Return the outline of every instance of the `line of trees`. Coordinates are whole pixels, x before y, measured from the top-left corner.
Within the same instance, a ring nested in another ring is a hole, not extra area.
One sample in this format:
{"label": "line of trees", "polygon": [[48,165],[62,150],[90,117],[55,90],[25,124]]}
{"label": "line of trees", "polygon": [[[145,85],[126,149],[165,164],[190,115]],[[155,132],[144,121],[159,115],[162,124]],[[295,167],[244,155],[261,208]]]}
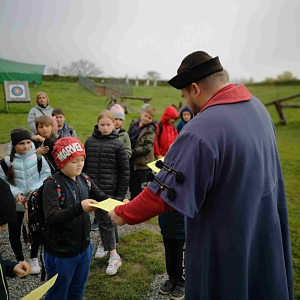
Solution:
{"label": "line of trees", "polygon": [[46,72],[52,75],[75,76],[80,76],[78,75],[85,76],[91,76],[96,77],[103,73],[102,69],[91,62],[90,61],[81,59],[81,60],[76,61],[72,62],[67,66],[63,66],[60,71],[58,67],[49,67]]}
{"label": "line of trees", "polygon": [[284,71],[283,73],[279,75],[275,78],[270,77],[266,77],[265,82],[269,82],[271,83],[277,81],[292,81],[297,80],[297,77],[293,75],[294,74],[290,71]]}

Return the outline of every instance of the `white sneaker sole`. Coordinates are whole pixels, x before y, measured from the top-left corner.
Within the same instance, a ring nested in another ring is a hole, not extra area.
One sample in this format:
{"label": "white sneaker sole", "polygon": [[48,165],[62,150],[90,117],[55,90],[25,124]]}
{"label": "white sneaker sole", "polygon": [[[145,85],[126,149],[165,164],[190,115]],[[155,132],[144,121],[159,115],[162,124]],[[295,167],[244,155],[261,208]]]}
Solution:
{"label": "white sneaker sole", "polygon": [[97,259],[103,258],[107,256],[108,252],[104,252],[106,253],[99,255],[98,253],[98,256],[96,252],[95,257],[95,258],[99,258]]}
{"label": "white sneaker sole", "polygon": [[37,270],[31,269],[31,273],[29,274],[36,275],[34,274],[39,274],[40,272],[40,268],[39,270],[35,269]]}
{"label": "white sneaker sole", "polygon": [[113,270],[108,272],[106,270],[106,275],[110,276],[115,275],[118,271],[118,269],[122,264],[121,260],[117,268]]}

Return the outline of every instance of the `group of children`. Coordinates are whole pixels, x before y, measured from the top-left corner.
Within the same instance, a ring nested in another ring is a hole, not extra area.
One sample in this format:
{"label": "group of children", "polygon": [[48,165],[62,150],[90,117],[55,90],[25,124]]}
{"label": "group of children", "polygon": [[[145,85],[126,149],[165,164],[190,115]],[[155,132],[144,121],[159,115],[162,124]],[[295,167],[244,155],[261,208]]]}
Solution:
{"label": "group of children", "polygon": [[[94,257],[100,258],[110,254],[106,274],[115,275],[122,263],[117,251],[117,243],[119,242],[118,229],[105,212],[88,205],[109,197],[122,201],[130,193],[133,200],[147,185],[147,174],[152,170],[146,165],[155,159],[163,157],[184,126],[192,117],[191,111],[186,107],[181,112],[181,120],[176,128],[174,124],[179,115],[174,107],[167,107],[159,123],[154,121],[155,109],[149,105],[143,106],[140,119],[131,123],[128,134],[123,127],[125,115],[121,106],[116,104],[109,110],[102,111],[99,115],[91,137],[86,140],[85,146],[78,140],[74,128],[65,123],[65,113],[59,108],[52,109],[49,105],[49,99],[45,92],[39,92],[36,97],[37,105],[29,112],[28,125],[33,135],[24,128],[19,127],[12,130],[10,151],[0,169],[0,178],[9,185],[12,197],[16,200],[16,218],[8,222],[10,244],[17,260],[27,273],[28,269],[21,264],[24,260],[20,238],[25,209],[24,206],[31,192],[42,186],[45,179],[52,175],[44,184],[43,195],[43,210],[46,222],[44,256],[48,280],[59,272],[59,277],[44,299],[82,299],[93,251],[90,241],[90,212],[95,211],[95,227],[99,229],[101,240]],[[182,215],[176,212],[168,212],[158,218],[164,240],[167,272],[170,277],[160,289],[161,294],[171,294],[173,299],[184,299],[184,283],[182,265],[182,256],[184,241],[184,224]],[[39,244],[32,244],[29,262],[32,275],[40,272],[37,256]],[[60,204],[60,196],[57,191],[57,182],[66,187],[64,202]],[[82,170],[86,175],[82,175]]]}

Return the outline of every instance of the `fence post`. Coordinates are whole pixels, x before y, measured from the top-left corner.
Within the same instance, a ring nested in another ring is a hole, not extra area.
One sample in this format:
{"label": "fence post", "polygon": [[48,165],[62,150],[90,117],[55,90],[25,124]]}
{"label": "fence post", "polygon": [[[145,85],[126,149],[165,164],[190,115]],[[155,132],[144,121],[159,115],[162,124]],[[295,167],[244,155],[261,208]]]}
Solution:
{"label": "fence post", "polygon": [[275,106],[279,115],[281,123],[286,124],[284,125],[288,125],[288,122],[282,106],[281,105],[277,100],[275,103]]}

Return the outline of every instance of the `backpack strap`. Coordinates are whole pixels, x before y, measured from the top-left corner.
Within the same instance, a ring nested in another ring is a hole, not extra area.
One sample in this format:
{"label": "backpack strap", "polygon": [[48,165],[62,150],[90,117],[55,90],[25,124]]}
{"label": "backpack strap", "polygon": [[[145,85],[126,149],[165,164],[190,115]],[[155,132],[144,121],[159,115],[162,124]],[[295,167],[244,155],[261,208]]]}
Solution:
{"label": "backpack strap", "polygon": [[160,128],[158,135],[157,136],[159,149],[160,147],[160,138],[163,130],[163,126],[161,122],[156,123],[159,125],[159,130]]}
{"label": "backpack strap", "polygon": [[7,175],[8,167],[6,163],[4,158],[2,159],[1,159],[0,163],[3,171],[5,174],[6,175]]}
{"label": "backpack strap", "polygon": [[90,194],[91,188],[91,180],[88,175],[84,174],[86,173],[81,173],[80,175],[82,179],[83,179],[87,186],[89,191],[89,195]]}
{"label": "backpack strap", "polygon": [[38,108],[36,106],[36,110],[37,109],[41,112],[43,116],[45,116],[44,112]]}
{"label": "backpack strap", "polygon": [[59,199],[60,209],[63,207],[66,195],[66,187],[63,181],[64,180],[61,180],[59,173],[54,173],[50,178],[55,181],[55,182],[57,186],[57,191]]}
{"label": "backpack strap", "polygon": [[40,154],[36,154],[37,158],[37,163],[38,173],[40,173],[42,168],[42,155]]}

